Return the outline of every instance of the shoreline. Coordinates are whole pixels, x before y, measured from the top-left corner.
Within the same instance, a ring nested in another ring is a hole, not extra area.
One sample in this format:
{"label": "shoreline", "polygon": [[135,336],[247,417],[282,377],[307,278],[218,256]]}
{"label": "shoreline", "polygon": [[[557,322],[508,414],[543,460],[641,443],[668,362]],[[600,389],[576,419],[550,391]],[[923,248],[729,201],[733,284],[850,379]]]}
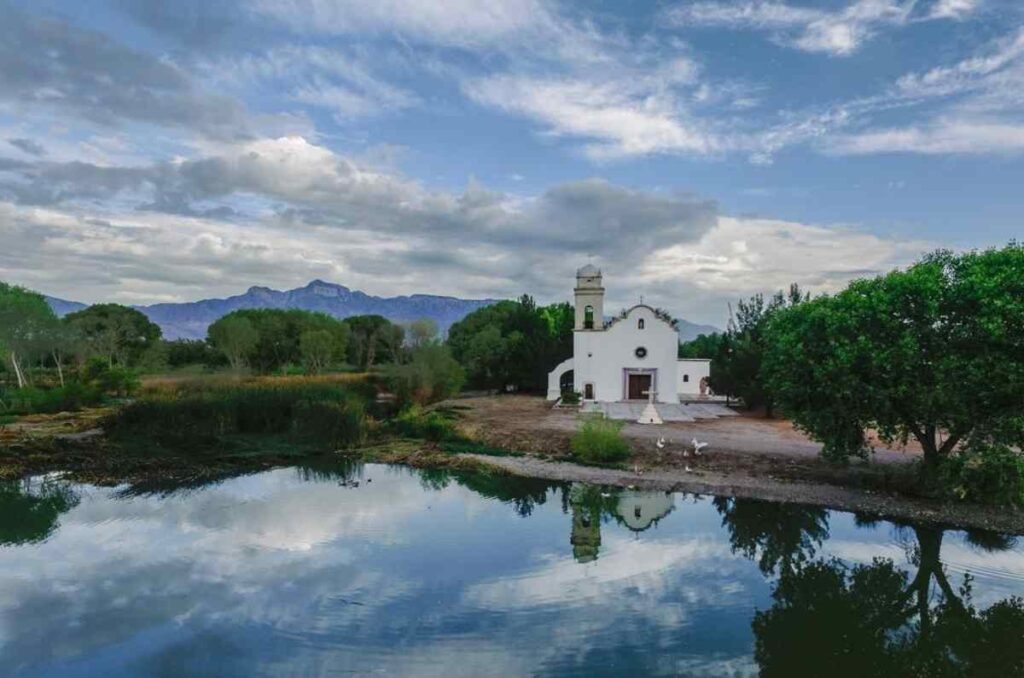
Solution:
{"label": "shoreline", "polygon": [[744,474],[696,470],[689,472],[674,468],[651,468],[639,474],[624,470],[587,466],[565,461],[553,461],[525,456],[494,456],[462,452],[457,456],[512,475],[556,481],[575,482],[648,490],[722,496],[823,507],[828,509],[869,514],[884,519],[937,523],[955,529],[981,529],[1016,535],[1024,534],[1024,511],[1012,508],[974,504],[959,504],[833,485],[825,483],[788,480],[775,477],[755,477]]}

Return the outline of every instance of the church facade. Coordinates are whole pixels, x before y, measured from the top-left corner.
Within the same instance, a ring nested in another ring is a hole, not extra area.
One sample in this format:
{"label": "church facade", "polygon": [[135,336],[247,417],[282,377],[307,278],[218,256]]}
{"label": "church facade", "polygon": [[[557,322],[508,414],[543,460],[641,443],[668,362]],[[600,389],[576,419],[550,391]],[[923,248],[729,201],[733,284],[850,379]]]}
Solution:
{"label": "church facade", "polygon": [[670,320],[650,306],[639,303],[607,323],[604,318],[604,289],[601,271],[590,264],[577,270],[575,296],[574,355],[556,367],[548,376],[548,400],[557,400],[568,386],[571,376],[571,389],[581,395],[585,402],[637,402],[651,400],[661,403],[674,403],[699,397],[707,392],[706,380],[710,373],[710,360],[678,359],[678,335]]}

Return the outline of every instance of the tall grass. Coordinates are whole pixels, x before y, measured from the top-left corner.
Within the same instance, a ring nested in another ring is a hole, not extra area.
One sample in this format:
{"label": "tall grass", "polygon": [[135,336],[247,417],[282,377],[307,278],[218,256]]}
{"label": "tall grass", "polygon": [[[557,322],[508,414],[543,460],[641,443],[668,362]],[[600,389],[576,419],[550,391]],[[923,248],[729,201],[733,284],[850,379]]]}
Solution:
{"label": "tall grass", "polygon": [[585,418],[579,430],[570,441],[570,446],[574,456],[583,461],[590,463],[612,463],[626,459],[630,453],[630,446],[621,434],[623,422],[593,416]]}
{"label": "tall grass", "polygon": [[181,449],[221,446],[240,436],[286,436],[294,442],[335,449],[357,445],[365,439],[368,426],[366,393],[351,385],[328,381],[305,380],[295,382],[228,384],[213,382],[196,382],[184,387],[180,384],[173,390],[150,391],[138,400],[123,407],[104,423],[111,439],[138,448],[150,444]]}
{"label": "tall grass", "polygon": [[99,404],[103,399],[103,390],[96,385],[70,381],[66,386],[45,389],[31,386],[4,391],[0,390],[0,415],[43,414],[76,411],[86,406]]}

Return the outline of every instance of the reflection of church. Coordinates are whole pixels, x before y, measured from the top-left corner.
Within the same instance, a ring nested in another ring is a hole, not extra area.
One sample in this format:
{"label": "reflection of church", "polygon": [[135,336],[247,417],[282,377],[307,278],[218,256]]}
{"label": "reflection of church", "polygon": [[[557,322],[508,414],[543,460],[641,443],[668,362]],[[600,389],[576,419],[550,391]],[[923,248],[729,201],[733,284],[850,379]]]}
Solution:
{"label": "reflection of church", "polygon": [[635,533],[645,531],[674,509],[674,495],[669,492],[647,492],[631,490],[619,490],[601,493],[600,488],[575,485],[570,493],[570,504],[572,511],[572,529],[570,541],[573,548],[573,555],[577,562],[586,563],[597,559],[601,543],[601,523],[604,516],[609,516]]}

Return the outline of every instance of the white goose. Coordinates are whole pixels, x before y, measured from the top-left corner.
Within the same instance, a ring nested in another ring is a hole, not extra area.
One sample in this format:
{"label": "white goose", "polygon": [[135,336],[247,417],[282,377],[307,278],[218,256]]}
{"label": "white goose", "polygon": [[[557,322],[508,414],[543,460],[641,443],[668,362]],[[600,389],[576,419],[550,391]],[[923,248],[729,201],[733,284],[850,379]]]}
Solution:
{"label": "white goose", "polygon": [[664,448],[666,444],[665,438],[660,436],[656,443],[656,446],[659,450]]}
{"label": "white goose", "polygon": [[700,442],[695,438],[691,440],[693,447],[695,456],[700,456],[702,450],[710,444],[706,442]]}

